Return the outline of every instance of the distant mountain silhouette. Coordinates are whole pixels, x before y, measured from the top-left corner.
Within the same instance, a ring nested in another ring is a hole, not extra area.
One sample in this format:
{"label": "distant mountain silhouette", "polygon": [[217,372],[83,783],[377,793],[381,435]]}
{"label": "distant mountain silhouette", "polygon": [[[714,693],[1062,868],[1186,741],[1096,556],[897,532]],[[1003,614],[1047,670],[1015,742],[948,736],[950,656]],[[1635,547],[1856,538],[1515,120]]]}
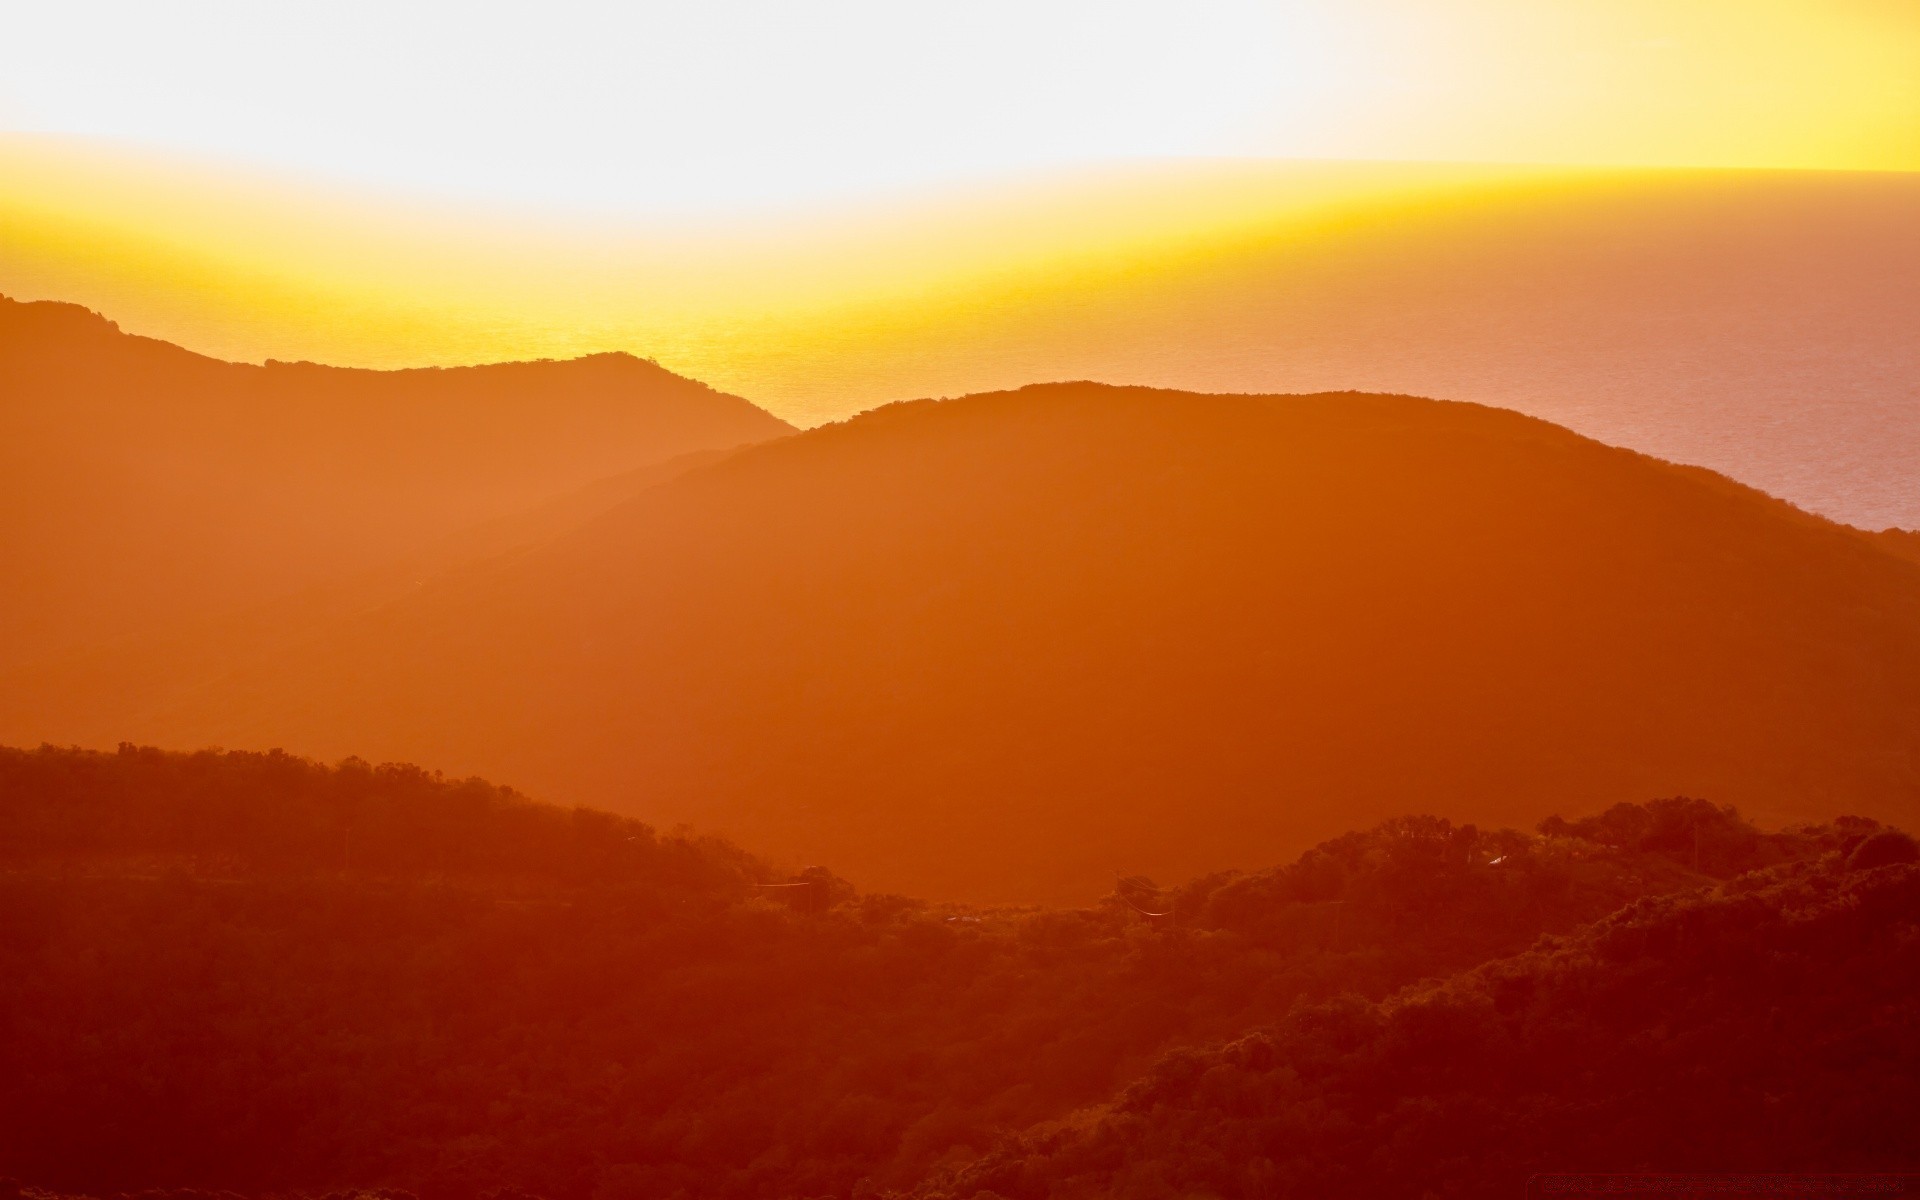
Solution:
{"label": "distant mountain silhouette", "polygon": [[381,372],[278,362],[260,366],[215,361],[156,340],[130,336],[91,311],[59,303],[21,303],[0,297],[0,562],[0,670],[105,640],[168,632],[415,556],[474,525],[509,518],[602,479],[692,452],[727,448],[791,432],[785,423],[744,401],[625,355],[607,354],[571,361]]}
{"label": "distant mountain silhouette", "polygon": [[1404,810],[1409,793],[1464,819],[1518,824],[1627,797],[1683,792],[1737,805],[1768,822],[1864,810],[1910,824],[1920,813],[1920,568],[1861,532],[1828,523],[1708,472],[1652,460],[1507,411],[1387,395],[1210,396],[1069,384],[886,408],[690,470],[544,546],[472,567],[189,697],[131,738],[424,760],[662,821],[688,820],[773,855],[831,863],[861,885],[967,898],[1089,897],[1119,870],[1172,876],[1281,858],[1333,833]]}
{"label": "distant mountain silhouette", "polygon": [[1850,525],[1920,527],[1920,388],[1920,172],[1657,171],[1600,173],[1560,186],[1477,194],[1317,229],[1311,237],[1274,237],[1148,269],[1118,268],[1079,285],[1035,271],[1032,291],[871,346],[824,339],[767,375],[768,396],[822,417],[905,396],[978,392],[1043,380],[1087,378],[1209,392],[1292,393],[1347,389],[1470,400],[1522,411],[1610,443],[1713,469]]}

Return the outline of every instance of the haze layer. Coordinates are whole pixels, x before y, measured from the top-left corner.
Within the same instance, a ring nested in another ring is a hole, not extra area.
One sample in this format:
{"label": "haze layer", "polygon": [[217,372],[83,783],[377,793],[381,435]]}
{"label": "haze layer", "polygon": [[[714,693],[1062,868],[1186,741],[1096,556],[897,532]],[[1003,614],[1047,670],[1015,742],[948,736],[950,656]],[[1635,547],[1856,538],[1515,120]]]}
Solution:
{"label": "haze layer", "polygon": [[[0,559],[0,667],[141,635],[167,635],[384,569],[405,587],[435,555],[467,555],[519,538],[528,510],[614,475],[695,451],[720,449],[789,432],[788,426],[746,402],[623,355],[466,369],[377,372],[283,362],[259,366],[214,361],[158,341],[126,336],[95,314],[64,304],[22,304],[0,299]],[[52,696],[14,676],[1,701],[47,712]]]}
{"label": "haze layer", "polygon": [[541,226],[468,212],[428,211],[24,138],[0,145],[9,180],[0,202],[0,291],[90,303],[145,332],[226,357],[298,359],[392,367],[626,350],[755,400],[803,426],[911,395],[957,394],[1073,377],[1214,391],[1278,392],[1350,387],[1470,399],[1518,408],[1616,444],[1715,468],[1814,510],[1864,527],[1920,526],[1920,498],[1908,471],[1920,448],[1920,175],[1572,170],[1393,165],[1185,164],[934,196],[772,224]]}

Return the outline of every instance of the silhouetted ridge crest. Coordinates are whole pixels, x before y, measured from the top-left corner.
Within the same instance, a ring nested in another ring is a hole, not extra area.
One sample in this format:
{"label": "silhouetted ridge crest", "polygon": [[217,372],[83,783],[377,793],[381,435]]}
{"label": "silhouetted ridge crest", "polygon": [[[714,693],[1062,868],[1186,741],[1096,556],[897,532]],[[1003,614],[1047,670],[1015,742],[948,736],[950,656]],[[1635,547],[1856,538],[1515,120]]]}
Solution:
{"label": "silhouetted ridge crest", "polygon": [[125,744],[112,754],[74,748],[0,749],[0,822],[6,830],[0,862],[16,868],[56,863],[93,864],[96,869],[187,869],[203,873],[281,878],[334,873],[372,879],[466,879],[576,886],[635,882],[741,898],[749,884],[772,877],[768,867],[712,838],[663,837],[639,821],[589,809],[556,807],[479,779],[452,780],[405,763],[370,764],[352,757],[330,767],[275,751],[178,753]]}
{"label": "silhouetted ridge crest", "polygon": [[[598,486],[673,462],[791,433],[793,428],[748,402],[629,355],[611,352],[574,360],[383,371],[301,363],[231,364],[119,330],[111,321],[74,305],[0,299],[0,559],[7,563],[10,586],[0,592],[0,669],[16,682],[0,696],[0,741],[109,743],[124,738],[151,740],[141,722],[170,695],[189,690],[271,643],[301,640],[345,614],[377,606],[452,565],[502,549],[472,532],[572,505],[567,528],[607,505],[573,503]],[[553,521],[521,522],[549,537]]]}

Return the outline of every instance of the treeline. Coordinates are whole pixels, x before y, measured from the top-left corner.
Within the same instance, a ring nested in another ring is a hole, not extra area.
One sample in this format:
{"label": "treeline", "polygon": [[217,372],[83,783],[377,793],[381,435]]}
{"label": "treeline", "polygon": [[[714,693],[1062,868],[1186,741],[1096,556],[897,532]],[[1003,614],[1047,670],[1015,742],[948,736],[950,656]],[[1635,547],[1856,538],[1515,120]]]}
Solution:
{"label": "treeline", "polygon": [[479,779],[450,780],[408,764],[373,765],[351,757],[332,767],[277,751],[177,753],[123,743],[114,754],[47,746],[32,751],[0,747],[0,864],[64,863],[126,870],[183,870],[199,876],[296,877],[335,875],[364,879],[462,879],[536,887],[642,885],[673,890],[678,900],[695,895],[733,897],[773,876],[765,865],[718,839],[660,835],[641,822],[595,810],[547,805]]}
{"label": "treeline", "polygon": [[[1920,1170],[1920,1093],[1920,854],[1908,835],[1880,829],[1852,839],[1853,849],[1758,871],[1713,888],[1643,898],[1571,936],[1545,938],[1530,951],[1370,1003],[1355,995],[1296,1007],[1284,1020],[1218,1047],[1173,1050],[1101,1112],[1008,1139],[988,1155],[920,1187],[917,1200],[1094,1196],[1146,1200],[1183,1196],[1518,1196],[1534,1172],[1888,1172]],[[1646,810],[1622,809],[1601,824],[1646,827]]]}
{"label": "treeline", "polygon": [[[1484,1048],[1472,1022],[1398,1026],[1399,989],[1442,976],[1471,991],[1487,960],[1574,953],[1602,934],[1577,930],[1631,904],[1747,904],[1755,947],[1778,931],[1764,919],[1781,880],[1828,880],[1851,896],[1912,844],[1866,820],[1764,834],[1731,810],[1684,798],[1631,806],[1522,834],[1412,816],[1336,839],[1273,871],[1213,876],[1176,887],[1125,879],[1103,904],[1080,910],[972,910],[859,893],[824,870],[784,876],[725,843],[658,834],[635,821],[537,804],[500,787],[350,761],[331,768],[279,754],[175,754],[124,746],[119,753],[0,750],[0,1171],[44,1189],[97,1196],[186,1187],[257,1195],[384,1187],[449,1200],[509,1191],[560,1200],[871,1195],[913,1189],[963,1196],[1125,1188],[1143,1194],[1283,1195],[1311,1174],[1269,1140],[1268,1116],[1334,1153],[1376,1102],[1430,1085],[1391,1056],[1314,1111],[1348,1124],[1317,1133],[1295,1102],[1330,1066],[1291,1065],[1292,1092],[1245,1086],[1241,1141],[1209,1141],[1214,1116],[1165,1079],[1268,1038],[1282,1062],[1296,1030],[1352,1026],[1367,1038],[1425,1038],[1436,1071]],[[1542,1028],[1588,1020],[1571,985],[1539,990]],[[1673,957],[1657,938],[1628,944],[1654,981]],[[1417,1122],[1406,1155],[1438,1153],[1436,1181],[1461,1154],[1429,1143]],[[1491,1105],[1521,1077],[1465,1073]],[[1864,979],[1826,1015],[1869,1004],[1885,976]],[[1111,1101],[1093,1122],[1019,1133]],[[1527,950],[1544,934],[1568,937],[1561,951]],[[1682,1062],[1694,1042],[1662,1048]]]}

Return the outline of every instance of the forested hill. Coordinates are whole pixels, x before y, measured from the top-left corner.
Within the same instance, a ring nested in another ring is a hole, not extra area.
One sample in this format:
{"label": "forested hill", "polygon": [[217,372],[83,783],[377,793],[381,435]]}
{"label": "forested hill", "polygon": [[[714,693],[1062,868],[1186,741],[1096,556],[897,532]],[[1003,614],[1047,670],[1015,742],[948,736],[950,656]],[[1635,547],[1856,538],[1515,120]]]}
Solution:
{"label": "forested hill", "polygon": [[718,839],[661,835],[637,820],[590,809],[556,807],[478,779],[450,780],[407,764],[374,765],[352,758],[331,767],[275,751],[174,753],[124,743],[114,754],[46,746],[34,751],[0,747],[0,869],[31,870],[55,866],[106,875],[178,873],[188,877],[287,881],[321,876],[363,881],[460,883],[525,889],[640,886],[672,890],[680,900],[699,895],[737,900],[750,885],[772,879],[771,868]]}
{"label": "forested hill", "polygon": [[1568,937],[1548,937],[1526,953],[1369,1003],[1356,996],[1294,1008],[1284,1021],[1218,1047],[1173,1051],[1102,1110],[1018,1137],[919,1189],[918,1200],[989,1196],[1018,1200],[1055,1196],[1520,1196],[1533,1173],[1666,1172],[1912,1172],[1920,1169],[1920,1101],[1912,1083],[1920,1069],[1920,863],[1911,837],[1880,830],[1851,851],[1749,874],[1715,888],[1644,898]]}
{"label": "forested hill", "polygon": [[[1883,1166],[1896,1157],[1878,1131],[1916,1115],[1887,1072],[1912,1069],[1914,916],[1910,840],[1864,819],[1765,833],[1725,807],[1682,798],[1616,806],[1521,833],[1410,815],[1328,841],[1283,867],[1176,882],[1129,877],[1087,909],[978,909],[860,893],[824,868],[778,872],[733,847],[400,766],[318,765],[281,754],[173,754],[129,746],[117,752],[0,751],[0,1028],[0,1174],[67,1195],[187,1188],[257,1194],[400,1188],[434,1200],[529,1192],[554,1200],[851,1197],[915,1188],[930,1194],[1275,1195],[1273,1179],[1344,1179],[1311,1155],[1372,1137],[1351,1107],[1404,1065],[1415,1088],[1377,1159],[1447,1186],[1464,1177],[1452,1122],[1485,1119],[1542,1161],[1561,1151],[1587,1169],[1642,1165],[1646,1122],[1616,1089],[1650,1084],[1627,1065],[1655,1052],[1674,1079],[1695,1080],[1728,1066],[1711,1005],[1729,1005],[1728,1037],[1766,1034],[1819,1068],[1810,1098],[1775,1102],[1753,1071],[1686,1092],[1696,1127],[1819,1103],[1868,1104],[1842,1138],[1838,1119],[1787,1128],[1777,1146],[1833,1169]],[[1584,1102],[1539,1073],[1563,1068],[1604,1085]],[[1544,1099],[1559,1125],[1517,1126],[1520,1098]],[[1329,1080],[1325,1109],[1300,1106],[1298,1087]],[[1592,1045],[1572,1035],[1588,1020],[1607,1032]],[[1251,1052],[1268,1066],[1215,1071]]]}
{"label": "forested hill", "polygon": [[171,745],[248,745],[426,761],[658,820],[687,822],[893,890],[967,900],[1086,902],[1101,894],[1114,869],[1179,877],[1288,859],[1320,841],[1406,811],[1410,779],[1426,804],[1457,820],[1531,827],[1549,802],[1586,809],[1675,792],[1707,796],[1780,825],[1866,809],[1895,822],[1920,817],[1920,565],[1888,551],[1894,540],[1835,525],[1721,477],[1606,446],[1510,411],[1398,395],[1211,396],[1080,383],[901,404],[741,451],[663,484],[514,558],[443,578],[185,696],[139,734]]}

